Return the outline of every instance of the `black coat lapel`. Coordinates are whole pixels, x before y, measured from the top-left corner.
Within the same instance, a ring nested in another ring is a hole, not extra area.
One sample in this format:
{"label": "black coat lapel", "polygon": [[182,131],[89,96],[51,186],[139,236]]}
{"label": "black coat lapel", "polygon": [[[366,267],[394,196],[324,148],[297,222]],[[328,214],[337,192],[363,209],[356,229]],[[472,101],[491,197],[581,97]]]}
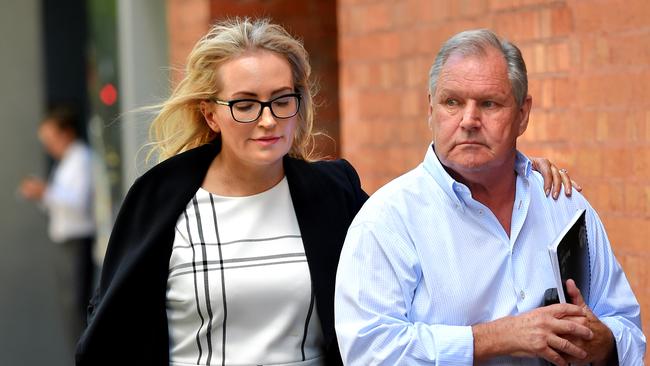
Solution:
{"label": "black coat lapel", "polygon": [[329,357],[328,364],[334,365],[340,363],[340,358],[334,330],[334,293],[337,265],[347,229],[358,208],[354,210],[348,210],[352,205],[353,198],[343,194],[345,187],[350,187],[352,183],[338,180],[330,174],[317,163],[310,163],[290,158],[284,158],[284,166],[292,200],[299,225],[312,280],[313,289],[315,293],[318,313],[321,322]]}

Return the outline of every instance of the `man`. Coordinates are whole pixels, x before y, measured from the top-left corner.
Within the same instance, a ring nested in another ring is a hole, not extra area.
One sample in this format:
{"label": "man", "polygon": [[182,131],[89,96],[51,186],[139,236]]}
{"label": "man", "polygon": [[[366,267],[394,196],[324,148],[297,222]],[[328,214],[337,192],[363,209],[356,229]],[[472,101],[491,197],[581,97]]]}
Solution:
{"label": "man", "polygon": [[[433,131],[433,143],[421,165],[377,191],[362,208],[349,229],[338,268],[335,304],[336,329],[343,359],[347,365],[544,365],[546,360],[556,364],[642,365],[646,339],[641,331],[639,306],[620,266],[614,257],[602,224],[594,210],[580,193],[554,201],[546,197],[540,175],[531,171],[531,161],[516,150],[516,139],[526,130],[532,99],[527,93],[527,78],[525,64],[518,48],[485,29],[460,33],[445,42],[430,72],[429,121]],[[566,287],[572,303],[541,306],[545,289],[555,287],[547,247],[579,208],[587,208],[587,226],[591,257],[591,282],[589,303],[585,304],[574,282],[569,280]]]}
{"label": "man", "polygon": [[92,204],[93,200],[92,155],[90,149],[78,139],[75,114],[68,108],[64,107],[53,108],[42,122],[38,130],[38,137],[47,151],[57,163],[54,168],[48,183],[34,177],[24,179],[20,186],[20,192],[25,198],[39,202],[47,211],[49,218],[48,232],[50,239],[58,245],[54,258],[57,293],[63,312],[63,316],[72,351],[83,328],[87,305],[93,284],[92,246],[94,241],[95,226]]}

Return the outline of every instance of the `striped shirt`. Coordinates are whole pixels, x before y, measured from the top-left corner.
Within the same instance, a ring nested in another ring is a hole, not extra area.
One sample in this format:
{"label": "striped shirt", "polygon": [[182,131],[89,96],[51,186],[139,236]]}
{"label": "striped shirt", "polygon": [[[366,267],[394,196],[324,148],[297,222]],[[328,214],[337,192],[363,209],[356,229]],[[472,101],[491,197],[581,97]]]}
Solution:
{"label": "striped shirt", "polygon": [[[352,223],[345,241],[338,269],[335,300],[335,324],[343,360],[346,365],[474,365],[472,325],[526,312],[541,306],[545,290],[555,286],[547,247],[579,208],[587,209],[587,225],[592,273],[588,304],[596,316],[611,329],[615,339],[620,365],[641,365],[646,342],[640,327],[639,305],[621,268],[613,254],[603,227],[596,213],[580,193],[554,200],[544,195],[542,176],[531,171],[531,162],[520,153],[516,160],[516,189],[510,233],[506,233],[496,217],[486,206],[473,199],[469,187],[454,180],[444,169],[433,150],[429,148],[423,164],[378,190],[367,202]],[[481,363],[487,365],[545,365],[542,360],[529,358],[499,357]]]}
{"label": "striped shirt", "polygon": [[316,310],[307,261],[286,178],[277,185],[262,193],[244,197],[229,197],[219,196],[200,189],[189,203],[178,221],[170,262],[167,295],[167,312],[169,325],[171,365],[322,365],[323,336]]}

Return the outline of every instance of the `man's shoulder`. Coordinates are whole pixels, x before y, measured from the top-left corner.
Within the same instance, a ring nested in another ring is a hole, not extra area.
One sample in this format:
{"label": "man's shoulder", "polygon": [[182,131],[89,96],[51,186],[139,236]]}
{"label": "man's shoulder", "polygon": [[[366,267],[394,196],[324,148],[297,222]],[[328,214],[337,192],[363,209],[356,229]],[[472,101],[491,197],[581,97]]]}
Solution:
{"label": "man's shoulder", "polygon": [[543,179],[540,173],[536,172],[532,172],[528,179],[531,191],[531,199],[533,203],[532,210],[541,211],[537,213],[551,218],[555,222],[561,226],[573,216],[577,210],[585,209],[592,215],[597,215],[597,213],[583,194],[573,188],[571,196],[566,196],[563,187],[557,199],[545,195],[543,185]]}
{"label": "man's shoulder", "polygon": [[433,205],[437,206],[443,204],[440,200],[440,194],[441,190],[435,181],[420,164],[419,166],[405,173],[390,181],[372,194],[358,215],[359,219],[358,222],[365,221],[379,221],[386,220],[390,218],[394,219],[399,216],[410,215],[415,213],[424,206],[428,206]]}

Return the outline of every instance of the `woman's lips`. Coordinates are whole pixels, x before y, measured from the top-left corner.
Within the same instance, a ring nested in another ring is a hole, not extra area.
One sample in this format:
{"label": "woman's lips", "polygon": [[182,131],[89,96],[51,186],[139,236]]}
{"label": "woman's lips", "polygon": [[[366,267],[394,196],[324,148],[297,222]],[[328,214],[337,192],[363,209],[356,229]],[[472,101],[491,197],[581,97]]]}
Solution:
{"label": "woman's lips", "polygon": [[252,140],[255,141],[257,143],[262,145],[263,146],[269,146],[274,144],[280,140],[280,137],[272,136],[268,137],[264,137],[255,139]]}

